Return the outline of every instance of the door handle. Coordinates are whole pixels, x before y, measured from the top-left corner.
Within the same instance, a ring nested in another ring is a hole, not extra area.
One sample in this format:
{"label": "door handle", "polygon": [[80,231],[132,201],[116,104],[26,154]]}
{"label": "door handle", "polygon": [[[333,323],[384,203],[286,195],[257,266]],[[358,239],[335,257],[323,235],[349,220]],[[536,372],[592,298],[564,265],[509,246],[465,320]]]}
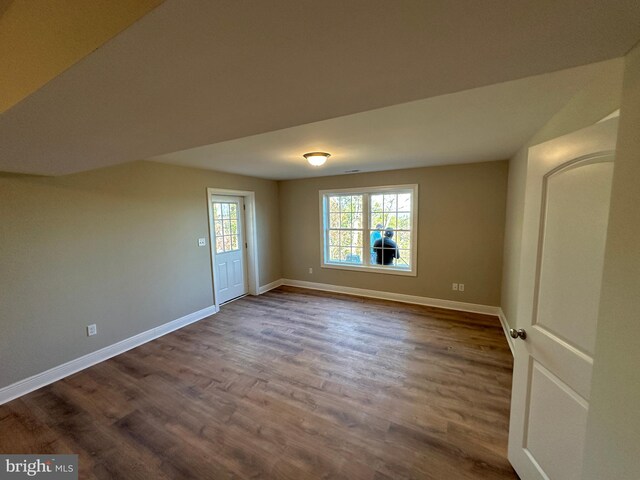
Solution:
{"label": "door handle", "polygon": [[520,338],[524,340],[527,338],[526,330],[522,329],[517,329],[517,330],[512,328],[509,332],[511,337],[515,339]]}

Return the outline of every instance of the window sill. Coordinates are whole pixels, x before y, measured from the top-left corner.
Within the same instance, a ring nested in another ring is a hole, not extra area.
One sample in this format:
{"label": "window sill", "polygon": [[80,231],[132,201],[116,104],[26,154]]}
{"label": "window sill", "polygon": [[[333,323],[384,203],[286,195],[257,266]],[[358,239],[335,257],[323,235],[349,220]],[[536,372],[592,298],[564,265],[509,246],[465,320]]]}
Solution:
{"label": "window sill", "polygon": [[335,264],[322,262],[321,268],[356,271],[363,272],[405,276],[418,276],[415,267],[413,270],[394,267],[380,267],[364,265],[348,264]]}

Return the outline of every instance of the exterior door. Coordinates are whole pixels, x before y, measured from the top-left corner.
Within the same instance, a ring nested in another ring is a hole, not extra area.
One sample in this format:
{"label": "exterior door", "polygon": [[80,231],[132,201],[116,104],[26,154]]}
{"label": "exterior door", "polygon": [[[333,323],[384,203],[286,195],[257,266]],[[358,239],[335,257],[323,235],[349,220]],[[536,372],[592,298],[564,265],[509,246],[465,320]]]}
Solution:
{"label": "exterior door", "polygon": [[607,226],[617,126],[616,118],[531,148],[529,154],[523,230],[519,305],[516,321],[518,330],[511,330],[512,336],[516,335],[509,446],[509,459],[522,480],[544,479],[557,480],[572,480],[581,478],[583,450],[589,401],[598,309]]}
{"label": "exterior door", "polygon": [[244,198],[232,196],[212,196],[213,232],[212,250],[214,269],[214,283],[217,303],[221,304],[244,295],[248,293],[248,286],[246,270],[246,257],[244,219]]}

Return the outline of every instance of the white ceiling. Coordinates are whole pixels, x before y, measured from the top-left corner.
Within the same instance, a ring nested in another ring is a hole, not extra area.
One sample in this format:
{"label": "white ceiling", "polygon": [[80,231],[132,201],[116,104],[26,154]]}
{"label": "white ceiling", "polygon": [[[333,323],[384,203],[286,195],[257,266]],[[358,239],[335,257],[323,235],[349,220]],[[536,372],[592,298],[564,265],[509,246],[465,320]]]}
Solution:
{"label": "white ceiling", "polygon": [[[640,2],[634,0],[548,0],[526,1],[500,0],[404,0],[398,3],[385,0],[287,0],[252,2],[229,0],[168,0],[139,21],[0,116],[0,171],[59,175],[121,163],[412,101],[623,56],[640,37]],[[343,146],[358,146],[353,139]]]}
{"label": "white ceiling", "polygon": [[[422,166],[489,161],[510,158],[556,112],[596,74],[611,67],[615,60],[562,71],[402,104],[195,148],[150,158],[156,161],[279,180],[340,174],[348,170],[375,171]],[[323,167],[311,167],[301,155],[306,152],[325,151],[332,155]]]}

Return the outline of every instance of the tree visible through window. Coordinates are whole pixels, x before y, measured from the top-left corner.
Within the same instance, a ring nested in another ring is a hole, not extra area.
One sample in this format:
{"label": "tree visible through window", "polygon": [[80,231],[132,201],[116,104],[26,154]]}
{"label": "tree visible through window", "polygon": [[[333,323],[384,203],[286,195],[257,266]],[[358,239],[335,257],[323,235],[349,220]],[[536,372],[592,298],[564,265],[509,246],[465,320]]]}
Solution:
{"label": "tree visible through window", "polygon": [[329,260],[335,262],[342,262],[358,264],[362,264],[363,252],[363,195],[333,195],[329,197],[329,205],[330,209],[329,216]]}
{"label": "tree visible through window", "polygon": [[216,253],[221,253],[238,250],[240,249],[239,241],[238,222],[238,216],[237,203],[217,202],[213,202],[213,208],[216,248]]}
{"label": "tree visible through window", "polygon": [[404,273],[415,274],[415,243],[416,233],[415,224],[416,212],[414,204],[417,193],[417,185],[386,187],[321,192],[323,236],[322,242],[323,252],[323,266],[341,268],[350,267],[375,269],[381,271],[391,270],[391,273]]}

